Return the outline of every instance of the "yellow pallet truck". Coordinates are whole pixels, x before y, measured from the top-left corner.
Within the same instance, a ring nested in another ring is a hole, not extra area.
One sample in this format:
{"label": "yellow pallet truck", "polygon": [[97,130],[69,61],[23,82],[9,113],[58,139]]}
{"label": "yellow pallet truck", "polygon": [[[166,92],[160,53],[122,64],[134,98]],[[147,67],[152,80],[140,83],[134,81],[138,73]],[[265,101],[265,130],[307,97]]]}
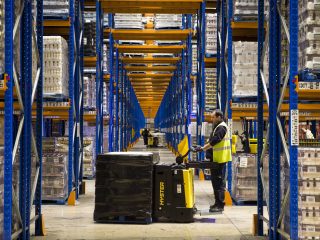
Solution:
{"label": "yellow pallet truck", "polygon": [[176,159],[176,164],[158,164],[154,166],[154,186],[153,217],[154,221],[163,218],[168,219],[173,222],[184,223],[194,222],[194,214],[198,211],[195,207],[194,184],[194,168],[200,168],[204,169],[212,167],[212,162],[198,162],[194,161],[186,163],[183,163],[183,159],[188,155],[190,151],[194,151],[193,147],[183,156],[179,155]]}

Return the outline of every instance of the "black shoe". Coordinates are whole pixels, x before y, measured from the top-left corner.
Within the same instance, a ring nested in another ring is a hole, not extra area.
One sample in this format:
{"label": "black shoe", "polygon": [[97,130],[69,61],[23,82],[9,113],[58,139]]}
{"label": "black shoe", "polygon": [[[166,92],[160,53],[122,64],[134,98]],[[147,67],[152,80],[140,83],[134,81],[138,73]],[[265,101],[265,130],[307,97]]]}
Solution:
{"label": "black shoe", "polygon": [[214,207],[210,207],[209,212],[214,213],[223,212],[224,210],[224,208],[222,207],[216,206],[212,206]]}

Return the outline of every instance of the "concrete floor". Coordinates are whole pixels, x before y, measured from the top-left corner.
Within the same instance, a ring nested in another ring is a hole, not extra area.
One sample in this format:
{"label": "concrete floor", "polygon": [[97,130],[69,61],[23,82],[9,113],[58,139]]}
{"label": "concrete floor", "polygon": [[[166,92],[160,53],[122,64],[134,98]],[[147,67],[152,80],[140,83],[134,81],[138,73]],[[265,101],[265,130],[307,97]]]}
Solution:
{"label": "concrete floor", "polygon": [[[256,211],[256,207],[252,206],[238,206],[226,207],[224,213],[213,215],[208,212],[209,205],[213,203],[213,198],[212,187],[210,181],[203,181],[195,180],[196,205],[202,214],[195,215],[195,222],[190,224],[156,223],[148,225],[101,224],[97,224],[93,222],[94,200],[94,180],[86,180],[86,194],[80,197],[78,205],[74,207],[68,206],[44,205],[43,210],[47,232],[47,237],[33,237],[33,239],[105,239],[150,239],[154,240],[159,239],[196,239],[203,240],[207,239],[216,240],[240,240],[259,239],[250,236],[252,227],[252,216]],[[174,161],[174,156],[166,149],[146,149],[149,151],[158,151],[162,162],[170,162]],[[145,147],[139,142],[133,150],[136,151],[145,150]]]}

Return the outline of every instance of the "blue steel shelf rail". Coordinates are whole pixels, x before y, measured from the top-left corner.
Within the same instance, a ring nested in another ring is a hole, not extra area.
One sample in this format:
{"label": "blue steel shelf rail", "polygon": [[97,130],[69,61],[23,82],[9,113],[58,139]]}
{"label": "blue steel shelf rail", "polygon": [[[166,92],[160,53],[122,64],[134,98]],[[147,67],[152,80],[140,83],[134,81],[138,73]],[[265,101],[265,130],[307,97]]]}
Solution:
{"label": "blue steel shelf rail", "polygon": [[[32,3],[29,1],[21,1],[21,9],[15,17],[15,2],[7,0],[5,2],[5,80],[4,89],[0,90],[4,92],[4,122],[5,126],[4,131],[4,161],[3,224],[3,239],[10,239],[15,238],[26,239],[30,239],[30,224],[35,221],[35,233],[37,236],[42,235],[41,190],[42,146],[42,97],[43,75],[43,43],[42,38],[43,34],[43,9],[42,0],[37,1],[36,11],[37,15],[35,20],[32,14]],[[20,69],[22,76],[18,79],[18,72],[14,57],[14,43],[20,28],[22,32],[21,37],[21,64]],[[17,158],[20,158],[20,165],[19,169],[20,181],[16,187],[19,188],[19,197],[15,193],[16,190],[13,184],[13,164]],[[17,98],[19,104],[20,120],[18,130],[14,135],[14,113],[13,101]],[[32,45],[34,44],[36,55],[37,71],[36,76],[32,76]],[[32,104],[36,101],[36,137],[32,129]],[[36,160],[35,176],[32,180],[31,171],[32,154]],[[12,227],[13,217],[13,212],[17,217],[19,229],[14,232]],[[16,158],[19,143],[20,143],[20,156]],[[35,205],[35,216],[32,217],[32,206]],[[34,22],[36,26],[36,32],[33,30]]]}
{"label": "blue steel shelf rail", "polygon": [[83,107],[83,69],[84,65],[83,60],[83,22],[84,0],[69,0],[69,20],[64,20],[46,19],[44,23],[45,28],[43,33],[46,35],[59,35],[68,38],[69,52],[69,103],[68,114],[63,111],[59,111],[48,113],[48,117],[61,117],[61,119],[68,118],[69,128],[68,137],[69,141],[68,164],[68,198],[74,202],[79,196],[80,186],[82,183],[83,148],[83,114],[84,116]]}

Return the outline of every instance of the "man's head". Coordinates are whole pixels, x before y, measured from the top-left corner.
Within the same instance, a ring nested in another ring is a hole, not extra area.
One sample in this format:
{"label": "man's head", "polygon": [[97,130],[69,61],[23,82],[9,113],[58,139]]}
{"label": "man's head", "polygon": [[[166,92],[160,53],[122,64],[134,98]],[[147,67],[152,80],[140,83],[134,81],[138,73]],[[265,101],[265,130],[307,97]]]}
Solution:
{"label": "man's head", "polygon": [[223,114],[221,110],[217,109],[213,111],[211,115],[213,124],[217,124],[219,122],[223,121]]}

